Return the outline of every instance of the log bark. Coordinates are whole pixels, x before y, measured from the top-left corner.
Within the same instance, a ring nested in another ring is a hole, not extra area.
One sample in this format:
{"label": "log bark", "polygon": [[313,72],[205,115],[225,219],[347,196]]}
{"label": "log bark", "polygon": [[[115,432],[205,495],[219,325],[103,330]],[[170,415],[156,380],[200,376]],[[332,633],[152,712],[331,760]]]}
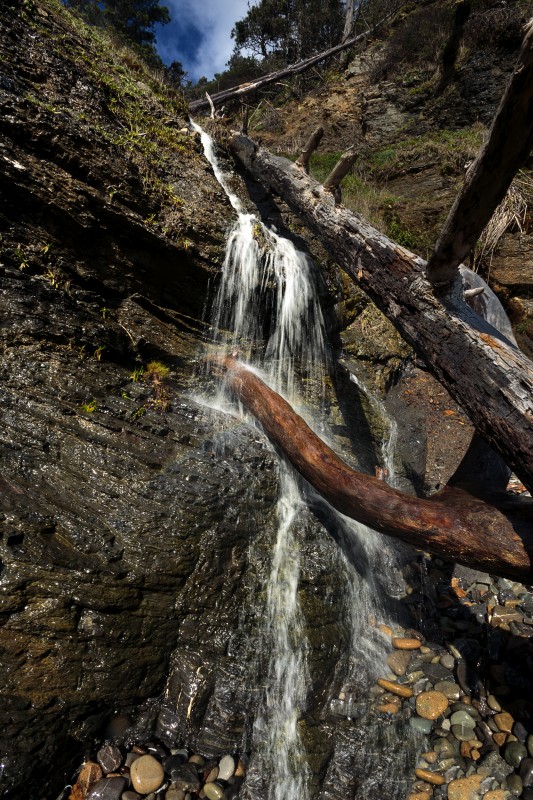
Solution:
{"label": "log bark", "polygon": [[512,577],[526,583],[533,579],[533,518],[531,501],[510,501],[507,495],[494,495],[490,502],[472,495],[457,486],[448,486],[427,500],[406,495],[375,478],[353,470],[332,451],[309,427],[284,399],[268,387],[261,379],[232,357],[213,357],[211,361],[224,375],[226,384],[260,423],[271,440],[305,479],[338,511],[383,533],[448,559],[496,574]]}
{"label": "log bark", "polygon": [[492,124],[488,140],[467,173],[464,185],[451,210],[427,267],[428,280],[435,286],[445,286],[453,281],[459,264],[469,255],[497,207],[503,199],[517,171],[525,163],[533,148],[533,18],[528,24],[520,53],[513,73]]}
{"label": "log bark", "polygon": [[261,149],[249,138],[236,135],[229,139],[229,147],[250,173],[266,187],[281,196],[323,243],[334,260],[358,283],[396,327],[402,336],[418,353],[438,380],[444,385],[469,416],[477,430],[513,469],[529,489],[533,490],[533,364],[509,340],[464,302],[461,271],[457,274],[452,290],[444,297],[436,297],[425,275],[425,262],[376,230],[361,217],[334,203],[332,196],[294,164]]}

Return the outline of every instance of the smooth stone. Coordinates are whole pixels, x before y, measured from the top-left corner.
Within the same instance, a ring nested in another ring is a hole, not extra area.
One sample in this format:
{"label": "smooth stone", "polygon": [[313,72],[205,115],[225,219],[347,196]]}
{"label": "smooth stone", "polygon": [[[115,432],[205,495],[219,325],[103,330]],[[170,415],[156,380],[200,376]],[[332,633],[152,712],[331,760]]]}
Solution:
{"label": "smooth stone", "polygon": [[509,792],[514,796],[519,797],[522,792],[523,788],[523,784],[521,779],[519,775],[515,774],[512,774],[507,777],[506,781],[506,785]]}
{"label": "smooth stone", "polygon": [[426,677],[434,683],[445,680],[448,680],[452,676],[449,670],[440,663],[431,663],[427,664],[424,664],[422,668]]}
{"label": "smooth stone", "polygon": [[510,796],[508,790],[498,789],[488,791],[485,795],[483,795],[484,800],[509,800]]}
{"label": "smooth stone", "polygon": [[203,767],[205,763],[205,759],[201,756],[197,754],[193,754],[189,759],[189,763],[196,765],[199,767]]}
{"label": "smooth stone", "polygon": [[158,789],[164,781],[164,770],[160,762],[150,755],[143,755],[132,763],[130,770],[130,777],[134,789],[142,794],[148,794]]}
{"label": "smooth stone", "polygon": [[386,663],[395,675],[400,676],[405,674],[411,658],[411,652],[407,650],[397,650],[387,655]]}
{"label": "smooth stone", "polygon": [[414,693],[411,687],[401,685],[392,681],[384,679],[378,679],[377,683],[381,687],[387,691],[391,692],[401,697],[408,698],[412,697]]}
{"label": "smooth stone", "polygon": [[528,732],[525,726],[521,721],[516,721],[513,727],[512,732],[516,737],[521,742],[525,743],[527,738]]}
{"label": "smooth stone", "polygon": [[137,792],[130,790],[126,790],[121,796],[121,800],[140,800],[141,796]]}
{"label": "smooth stone", "polygon": [[481,775],[471,775],[471,776],[454,780],[448,785],[448,800],[470,800],[475,797],[482,780]]}
{"label": "smooth stone", "polygon": [[520,769],[519,774],[524,786],[527,787],[533,786],[533,758],[524,758],[520,765]]}
{"label": "smooth stone", "polygon": [[448,756],[454,756],[457,752],[457,746],[446,739],[441,739],[435,743],[434,748],[437,753],[439,757],[444,758]]}
{"label": "smooth stone", "polygon": [[111,745],[106,745],[97,752],[96,758],[102,769],[105,774],[118,770],[124,760],[121,752],[118,747]]}
{"label": "smooth stone", "polygon": [[218,778],[222,780],[227,780],[232,777],[235,771],[235,761],[231,755],[225,755],[220,761],[218,767],[219,771]]}
{"label": "smooth stone", "polygon": [[184,800],[186,795],[184,791],[180,789],[176,789],[171,787],[167,791],[165,795],[165,800]]}
{"label": "smooth stone", "polygon": [[378,712],[389,714],[393,714],[393,715],[398,713],[400,709],[399,705],[395,703],[389,702],[390,703],[385,703],[377,706],[376,708]]}
{"label": "smooth stone", "polygon": [[128,752],[126,755],[124,763],[126,767],[130,768],[132,763],[140,757],[140,755],[136,753],[132,752]]}
{"label": "smooth stone", "polygon": [[527,755],[527,749],[521,742],[515,741],[511,741],[506,745],[503,756],[506,762],[515,768],[519,767],[521,762]]}
{"label": "smooth stone", "polygon": [[123,792],[127,784],[126,778],[116,777],[111,778],[104,778],[97,782],[87,796],[87,800],[120,800]]}
{"label": "smooth stone", "polygon": [[175,772],[181,768],[186,762],[184,758],[183,754],[178,754],[169,756],[163,759],[162,765],[166,774],[173,778]]}
{"label": "smooth stone", "polygon": [[443,714],[448,707],[448,698],[441,692],[433,690],[434,691],[423,692],[416,697],[416,711],[419,716],[427,720],[434,720],[438,717]]}
{"label": "smooth stone", "polygon": [[507,712],[502,712],[496,714],[493,719],[499,730],[503,732],[510,733],[514,724],[514,720],[512,716]]}
{"label": "smooth stone", "polygon": [[205,778],[205,782],[207,783],[211,783],[216,781],[219,776],[219,769],[217,765],[210,770]]}
{"label": "smooth stone", "polygon": [[436,683],[434,687],[435,691],[439,691],[443,693],[449,700],[459,700],[461,693],[460,687],[455,683],[451,681],[441,681]]}
{"label": "smooth stone", "polygon": [[420,640],[413,638],[406,638],[394,637],[392,640],[392,646],[397,649],[402,650],[415,650],[420,649],[421,645]]}
{"label": "smooth stone", "polygon": [[501,712],[502,708],[496,697],[492,694],[489,694],[487,698],[487,703],[490,709],[491,709],[497,712]]}
{"label": "smooth stone", "polygon": [[73,788],[73,793],[77,791],[77,796],[86,797],[89,791],[97,782],[103,778],[103,772],[99,764],[92,762],[86,762],[82,767]]}
{"label": "smooth stone", "polygon": [[451,714],[450,719],[451,725],[461,725],[465,727],[475,729],[476,722],[468,712],[463,710],[458,710]]}
{"label": "smooth stone", "polygon": [[423,719],[418,717],[411,717],[409,720],[409,724],[412,729],[417,732],[423,734],[428,734],[431,732],[433,725],[432,721],[427,719]]}
{"label": "smooth stone", "polygon": [[443,775],[428,770],[417,768],[415,771],[415,775],[421,780],[431,784],[439,786],[445,783],[445,779]]}
{"label": "smooth stone", "polygon": [[218,784],[213,782],[204,784],[203,789],[205,795],[208,800],[221,800],[224,796],[224,789]]}
{"label": "smooth stone", "polygon": [[180,755],[184,757],[184,762],[188,761],[189,757],[189,754],[187,750],[183,748],[172,748],[170,752],[172,756],[178,756]]}
{"label": "smooth stone", "polygon": [[466,727],[462,725],[451,725],[451,731],[455,738],[461,741],[470,741],[474,736],[474,727]]}
{"label": "smooth stone", "polygon": [[526,745],[528,752],[529,755],[533,757],[533,734],[529,734],[526,740]]}
{"label": "smooth stone", "polygon": [[200,787],[200,781],[198,777],[198,773],[196,767],[187,763],[180,766],[173,770],[173,774],[172,779],[174,788],[181,789],[186,792],[190,790],[195,793]]}
{"label": "smooth stone", "polygon": [[455,659],[450,653],[446,653],[440,657],[440,662],[442,666],[449,670],[453,669],[455,665]]}

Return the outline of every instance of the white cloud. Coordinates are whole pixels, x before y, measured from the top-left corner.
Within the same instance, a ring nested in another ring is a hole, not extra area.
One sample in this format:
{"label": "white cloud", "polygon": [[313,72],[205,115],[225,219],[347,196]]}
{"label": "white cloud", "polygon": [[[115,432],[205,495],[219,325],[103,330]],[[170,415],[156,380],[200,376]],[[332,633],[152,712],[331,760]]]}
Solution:
{"label": "white cloud", "polygon": [[172,20],[179,24],[181,35],[189,26],[201,32],[202,37],[195,58],[191,60],[187,57],[186,48],[181,44],[182,55],[166,35],[158,48],[165,62],[175,59],[180,59],[193,81],[204,75],[210,79],[217,72],[222,72],[233,50],[234,43],[231,37],[231,31],[236,21],[246,15],[248,8],[248,0],[165,0],[164,4],[168,6]]}

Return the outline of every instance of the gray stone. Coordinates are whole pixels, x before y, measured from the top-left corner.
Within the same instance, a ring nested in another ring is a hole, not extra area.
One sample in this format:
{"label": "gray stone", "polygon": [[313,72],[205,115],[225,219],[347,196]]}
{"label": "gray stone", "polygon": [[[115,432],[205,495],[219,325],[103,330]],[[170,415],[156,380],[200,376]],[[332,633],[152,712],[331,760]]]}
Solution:
{"label": "gray stone", "polygon": [[412,729],[418,733],[427,734],[431,732],[433,725],[433,721],[414,716],[409,719],[409,724]]}
{"label": "gray stone", "polygon": [[111,745],[106,745],[97,752],[96,758],[102,769],[105,774],[116,771],[121,765],[123,761],[123,757],[121,752],[118,747]]}
{"label": "gray stone", "polygon": [[195,793],[200,787],[200,782],[197,770],[194,765],[184,764],[175,768],[172,777],[174,788],[181,789],[186,792],[190,790]]}
{"label": "gray stone", "polygon": [[515,774],[510,774],[507,778],[505,783],[506,787],[510,793],[514,796],[519,797],[522,792],[523,786],[522,780],[519,775]]}
{"label": "gray stone", "polygon": [[452,725],[451,730],[452,734],[460,741],[468,741],[474,738],[474,727],[467,727],[463,725]]}
{"label": "gray stone", "polygon": [[504,758],[506,762],[515,768],[518,768],[521,762],[527,755],[527,750],[524,744],[518,741],[511,741],[506,746],[504,752]]}
{"label": "gray stone", "polygon": [[449,681],[441,681],[436,683],[434,687],[435,690],[441,692],[448,698],[452,700],[459,700],[461,693],[460,687],[455,682]]}
{"label": "gray stone", "polygon": [[533,786],[533,758],[524,758],[521,763],[520,766],[519,774],[524,786],[529,787]]}
{"label": "gray stone", "polygon": [[112,777],[110,778],[105,778],[97,782],[90,792],[89,792],[87,800],[120,800],[123,792],[127,785],[127,779],[120,777]]}
{"label": "gray stone", "polygon": [[533,734],[529,734],[531,735],[528,735],[526,741],[526,745],[528,752],[529,756],[533,756]]}
{"label": "gray stone", "polygon": [[468,712],[464,710],[457,710],[451,714],[450,718],[450,722],[453,730],[453,726],[460,726],[473,729],[475,728],[476,722]]}
{"label": "gray stone", "polygon": [[478,763],[477,768],[478,773],[484,776],[493,776],[500,784],[504,781],[506,777],[513,772],[513,767],[508,764],[500,755],[497,751],[491,751],[481,758]]}
{"label": "gray stone", "polygon": [[455,665],[455,660],[453,656],[448,653],[444,653],[440,658],[440,664],[449,670],[452,670]]}

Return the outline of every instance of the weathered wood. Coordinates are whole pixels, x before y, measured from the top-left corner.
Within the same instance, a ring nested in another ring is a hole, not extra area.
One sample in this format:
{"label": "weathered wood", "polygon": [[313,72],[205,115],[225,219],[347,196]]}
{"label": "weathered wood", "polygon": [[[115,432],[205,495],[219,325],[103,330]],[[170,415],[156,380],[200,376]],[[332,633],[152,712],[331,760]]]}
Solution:
{"label": "weathered wood", "polygon": [[527,24],[523,44],[514,70],[491,127],[488,139],[476,160],[467,173],[464,185],[451,210],[427,267],[428,280],[436,287],[446,286],[454,280],[458,265],[468,256],[497,207],[503,199],[516,173],[525,162],[533,147],[533,19]]}
{"label": "weathered wood", "polygon": [[449,486],[427,500],[406,495],[373,477],[353,470],[332,451],[309,427],[285,400],[268,387],[262,380],[234,358],[230,356],[210,359],[224,374],[226,384],[260,423],[271,440],[284,454],[301,475],[338,511],[383,533],[448,559],[497,574],[509,576],[528,583],[533,577],[533,515],[531,503],[518,500],[512,504],[507,497],[501,499],[502,509],[498,508],[498,494],[489,502],[473,496],[461,488]]}
{"label": "weathered wood", "polygon": [[[284,78],[301,74],[322,61],[327,59],[352,47],[372,36],[385,22],[391,19],[392,15],[388,15],[369,31],[351,38],[327,50],[279,70],[263,76],[253,81],[211,95],[211,101],[216,105],[227,102],[236,98],[240,98],[279,81]],[[189,110],[193,113],[203,110],[208,107],[208,101],[201,99],[189,103]]]}
{"label": "weathered wood", "polygon": [[355,163],[357,159],[358,155],[352,147],[342,154],[339,160],[323,184],[323,188],[334,195],[336,202],[340,202],[341,196],[340,185],[343,179],[348,173]]}
{"label": "weathered wood", "polygon": [[436,297],[425,275],[425,262],[376,230],[361,217],[334,203],[330,194],[291,162],[261,149],[249,138],[236,135],[229,139],[229,147],[251,174],[271,190],[280,195],[322,242],[332,257],[367,293],[422,358],[435,376],[448,390],[469,416],[477,430],[514,470],[529,489],[533,489],[533,364],[508,340],[464,302],[461,272],[457,273],[454,290],[442,298]]}
{"label": "weathered wood", "polygon": [[319,145],[324,133],[324,127],[318,126],[309,138],[295,164],[300,167],[303,168],[306,173],[309,173],[309,161],[312,154],[317,148]]}

